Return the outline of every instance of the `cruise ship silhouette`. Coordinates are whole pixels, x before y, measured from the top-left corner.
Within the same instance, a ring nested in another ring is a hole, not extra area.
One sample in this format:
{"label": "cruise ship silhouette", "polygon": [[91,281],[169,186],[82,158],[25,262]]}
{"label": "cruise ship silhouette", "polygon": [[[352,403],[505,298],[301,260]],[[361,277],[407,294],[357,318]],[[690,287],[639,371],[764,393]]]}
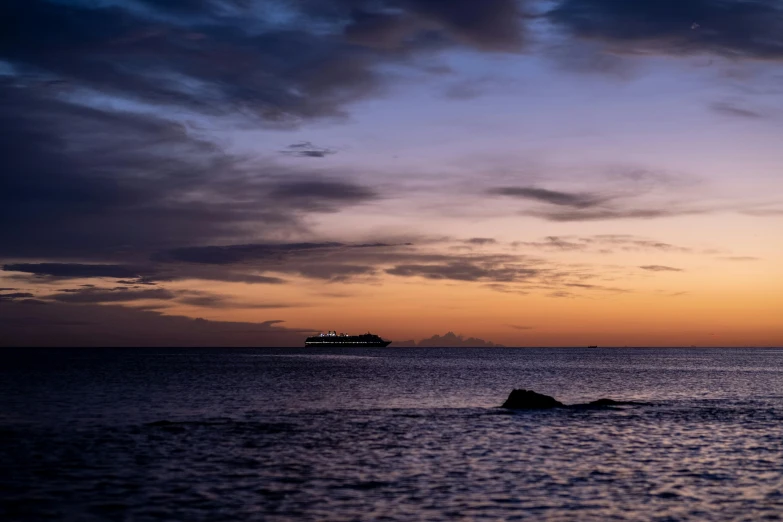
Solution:
{"label": "cruise ship silhouette", "polygon": [[309,337],[305,341],[305,347],[385,347],[390,345],[392,341],[387,341],[376,335],[370,333],[358,335],[337,334],[335,330],[327,333]]}

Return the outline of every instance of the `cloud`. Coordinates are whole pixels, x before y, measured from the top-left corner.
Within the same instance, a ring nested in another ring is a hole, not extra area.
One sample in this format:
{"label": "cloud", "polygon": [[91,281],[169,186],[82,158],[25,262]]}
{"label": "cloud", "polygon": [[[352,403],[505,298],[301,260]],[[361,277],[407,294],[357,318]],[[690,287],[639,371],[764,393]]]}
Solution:
{"label": "cloud", "polygon": [[300,142],[289,146],[280,153],[291,156],[307,158],[323,158],[329,155],[336,154],[335,150],[326,148],[318,147],[309,142]]}
{"label": "cloud", "polygon": [[19,272],[31,274],[37,276],[46,276],[65,279],[74,278],[135,278],[149,272],[144,269],[120,265],[96,264],[62,263],[18,263],[3,265],[2,270],[9,272]]}
{"label": "cloud", "polygon": [[411,245],[384,243],[364,243],[350,244],[338,242],[304,242],[192,247],[157,253],[153,258],[157,261],[173,265],[172,272],[182,279],[187,273],[196,278],[204,278],[217,268],[217,276],[228,281],[230,273],[243,282],[256,283],[279,284],[287,282],[277,277],[257,274],[265,272],[287,273],[313,279],[319,279],[334,282],[348,282],[361,277],[374,275],[380,267],[391,262],[398,256],[408,257],[415,254],[402,254]]}
{"label": "cloud", "polygon": [[[697,205],[681,196],[684,190],[700,183],[697,179],[681,174],[676,175],[643,168],[623,166],[607,166],[598,178],[590,182],[590,190],[572,191],[554,190],[531,186],[505,186],[486,189],[485,195],[492,197],[501,196],[531,203],[523,207],[518,214],[558,222],[634,219],[649,219],[698,214],[727,209],[717,205]],[[584,179],[575,179],[571,182],[585,183]]]}
{"label": "cloud", "polygon": [[9,301],[19,299],[26,299],[35,297],[34,294],[23,292],[13,292],[11,293],[0,293],[0,301]]}
{"label": "cloud", "polygon": [[515,266],[496,266],[484,264],[484,266],[466,261],[455,261],[441,264],[416,264],[398,265],[385,271],[389,274],[404,277],[422,277],[437,280],[451,280],[480,282],[510,282],[527,280],[539,274],[538,269]]}
{"label": "cloud", "polygon": [[[454,0],[447,2],[436,0],[393,0],[375,3],[380,9],[353,8],[350,24],[345,28],[345,34],[351,42],[387,50],[423,46],[429,39],[445,43],[449,40],[485,51],[519,51],[526,42],[522,3],[515,0],[486,0],[478,4],[472,0]],[[364,6],[368,7],[373,4],[367,1]],[[357,6],[364,2],[352,2]]]}
{"label": "cloud", "polygon": [[717,102],[710,105],[710,108],[715,111],[724,115],[749,119],[765,119],[767,116],[757,111],[729,102]]}
{"label": "cloud", "polygon": [[646,251],[654,251],[684,253],[694,253],[693,249],[676,245],[639,236],[616,234],[603,234],[591,236],[547,236],[540,241],[530,242],[515,242],[511,245],[516,247],[523,246],[538,249],[553,251],[590,251],[607,254],[617,251],[629,252]]}
{"label": "cloud", "polygon": [[521,246],[530,247],[538,249],[561,251],[573,251],[584,250],[588,248],[589,242],[583,238],[574,238],[574,239],[555,236],[547,236],[543,241],[533,242],[513,242],[512,246],[516,247]]}
{"label": "cloud", "polygon": [[[165,265],[180,277],[192,270],[218,270],[220,274],[233,273],[240,277],[244,274],[284,274],[322,281],[346,283],[374,281],[384,274],[402,278],[421,278],[439,281],[459,281],[480,283],[493,290],[523,294],[533,290],[548,290],[564,288],[567,283],[587,285],[586,279],[595,278],[596,274],[582,268],[574,270],[524,255],[488,253],[448,254],[430,251],[425,245],[390,243],[364,243],[352,244],[336,242],[280,243],[194,247],[158,253],[155,257],[163,274]],[[593,285],[591,289],[597,291],[622,291],[615,288]],[[627,241],[654,243],[640,238]]]}
{"label": "cloud", "polygon": [[221,309],[225,308],[240,309],[271,309],[288,308],[302,305],[296,305],[284,303],[251,303],[239,301],[231,296],[210,292],[193,290],[177,291],[177,302],[188,305],[206,308]]}
{"label": "cloud", "polygon": [[210,143],[191,136],[184,126],[152,116],[105,111],[46,97],[35,90],[17,87],[0,78],[0,151],[7,162],[0,175],[0,238],[7,256],[20,257],[62,256],[88,258],[96,257],[107,258],[122,250],[139,250],[162,244],[175,244],[201,238],[225,235],[248,220],[271,224],[294,223],[295,217],[270,205],[268,211],[252,209],[253,194],[259,194],[256,203],[264,200],[258,182],[245,177],[237,159],[224,155]]}
{"label": "cloud", "polygon": [[654,250],[667,252],[690,253],[695,252],[691,248],[679,246],[664,242],[631,235],[604,234],[593,236],[587,239],[588,242],[606,246],[615,247],[624,251],[637,251]]}
{"label": "cloud", "polygon": [[[135,286],[139,285],[150,286],[156,286],[158,283],[154,281],[151,281],[146,278],[141,278],[134,280],[117,280],[115,283]],[[91,287],[94,285],[81,285],[87,287]]]}
{"label": "cloud", "polygon": [[611,198],[597,196],[592,194],[584,193],[572,193],[529,187],[503,187],[490,190],[489,193],[493,195],[499,195],[531,200],[553,205],[570,207],[581,209],[594,207],[606,201]]}
{"label": "cloud", "polygon": [[550,221],[560,222],[596,221],[609,220],[632,219],[651,219],[664,218],[683,215],[698,214],[703,212],[695,209],[687,210],[678,210],[669,208],[665,209],[640,209],[636,208],[620,209],[593,209],[573,211],[535,211],[525,212],[525,215],[536,217]]}
{"label": "cloud", "polygon": [[420,340],[417,344],[418,347],[501,347],[503,346],[477,338],[470,337],[466,338],[453,332],[449,332],[441,336],[436,334],[429,338]]}
{"label": "cloud", "polygon": [[487,283],[484,287],[497,292],[509,294],[522,295],[529,295],[531,291],[524,290],[520,290],[518,286],[510,284],[502,283]]}
{"label": "cloud", "polygon": [[760,258],[751,256],[724,256],[717,259],[726,261],[739,262],[751,262],[760,260]]}
{"label": "cloud", "polygon": [[273,19],[255,2],[224,1],[176,2],[145,0],[147,9],[134,8],[133,2],[91,3],[64,3],[51,0],[7,0],[0,7],[1,32],[5,35],[0,58],[22,69],[41,71],[49,79],[155,105],[172,105],[207,114],[245,113],[272,124],[295,124],[302,119],[342,115],[344,105],[378,91],[385,81],[379,65],[413,62],[418,54],[449,47],[466,47],[491,52],[519,51],[526,42],[523,12],[518,0],[458,0],[446,3],[439,0],[327,0],[290,2],[273,7],[290,15]]}
{"label": "cloud", "polygon": [[[701,210],[690,208],[680,208],[671,204],[665,208],[639,208],[638,204],[631,205],[622,201],[620,195],[600,195],[589,193],[556,191],[531,187],[502,187],[489,190],[488,194],[496,196],[506,196],[540,203],[550,206],[531,210],[524,210],[522,214],[556,222],[587,221],[629,219],[649,219],[701,213]],[[639,194],[634,194],[621,196],[626,199]],[[556,207],[566,207],[565,211]]]}
{"label": "cloud", "polygon": [[518,330],[532,330],[536,328],[532,326],[512,325],[506,325],[510,328]]}
{"label": "cloud", "polygon": [[73,289],[62,293],[49,295],[45,298],[62,303],[82,304],[87,303],[107,303],[128,302],[144,300],[173,300],[177,295],[173,292],[161,288],[140,290],[112,289],[85,288],[83,289]]}
{"label": "cloud", "polygon": [[368,202],[380,198],[376,192],[364,186],[345,181],[318,179],[313,178],[287,182],[280,182],[273,187],[269,194],[270,198],[280,204],[287,204],[299,209],[303,209],[311,211],[315,210],[324,212],[340,210],[341,206]]}
{"label": "cloud", "polygon": [[147,114],[111,111],[67,102],[0,78],[0,153],[4,158],[4,167],[0,173],[0,242],[4,247],[4,255],[15,260],[65,258],[111,265],[135,256],[140,263],[148,252],[200,244],[258,239],[267,235],[300,234],[307,230],[306,217],[315,213],[336,212],[379,199],[374,190],[326,172],[316,174],[306,169],[286,167],[228,154],[184,125]]}
{"label": "cloud", "polygon": [[[243,302],[229,295],[197,290],[170,290],[161,288],[151,289],[142,289],[123,287],[105,288],[78,288],[60,289],[57,294],[51,294],[42,298],[60,303],[77,304],[128,303],[136,301],[151,300],[168,301],[198,307],[218,309],[226,308],[267,309],[288,308],[296,305],[284,303],[263,303]],[[25,294],[24,297],[31,297],[31,294]]]}
{"label": "cloud", "polygon": [[680,272],[684,271],[683,269],[666,266],[660,265],[647,265],[638,267],[644,270],[656,272]]}
{"label": "cloud", "polygon": [[318,264],[313,264],[299,268],[296,273],[307,278],[328,280],[332,282],[346,282],[354,279],[358,276],[373,275],[376,271],[376,267],[350,264],[338,264],[320,263]]}
{"label": "cloud", "polygon": [[302,346],[307,335],[315,330],[303,328],[286,328],[281,326],[282,321],[272,320],[256,323],[223,322],[164,315],[153,311],[136,309],[110,304],[82,304],[78,306],[56,302],[41,306],[35,306],[29,300],[13,302],[0,301],[0,328],[3,332],[0,341],[1,346],[45,346],[102,347],[125,346],[135,347],[156,346],[186,347],[191,346],[213,347],[218,346]]}
{"label": "cloud", "polygon": [[[629,2],[610,0],[560,0],[547,15],[548,20],[571,36],[587,41],[604,43],[612,53],[636,55],[651,54],[686,55],[709,53],[730,58],[783,59],[783,8],[777,0],[636,0]],[[699,28],[691,28],[695,22]]]}
{"label": "cloud", "polygon": [[564,291],[555,291],[557,292],[552,292],[548,294],[547,293],[547,297],[559,299],[572,299],[578,296],[570,292]]}
{"label": "cloud", "polygon": [[[57,279],[116,278],[116,283],[132,286],[156,286],[162,281],[171,281],[192,279],[211,280],[229,282],[241,282],[251,284],[283,284],[287,282],[279,277],[267,276],[255,273],[232,270],[212,270],[183,264],[151,265],[144,267],[136,267],[121,265],[67,263],[22,263],[3,265],[3,271],[27,273],[37,277]],[[219,264],[218,254],[207,249],[202,255],[207,260],[212,255],[213,264]],[[175,251],[169,254],[175,261],[178,254],[186,260],[189,252],[185,248],[183,252]],[[152,258],[156,261],[172,260],[159,255]],[[228,253],[223,252],[223,258],[229,257],[226,263],[232,262]],[[137,279],[124,279],[135,276]]]}
{"label": "cloud", "polygon": [[173,280],[192,279],[209,279],[242,282],[253,284],[283,284],[288,281],[266,273],[270,272],[291,274],[312,279],[318,279],[334,282],[349,282],[360,277],[373,275],[378,271],[378,266],[388,262],[387,256],[412,246],[408,244],[376,243],[304,242],[300,243],[267,243],[232,245],[189,247],[157,252],[150,258],[158,264],[159,279]]}
{"label": "cloud", "polygon": [[188,247],[155,254],[154,259],[165,261],[179,261],[189,263],[214,264],[236,264],[248,261],[265,260],[280,260],[299,255],[320,256],[327,252],[334,252],[368,248],[380,248],[394,246],[386,243],[352,245],[338,242],[305,242],[301,243],[269,243],[217,246]]}
{"label": "cloud", "polygon": [[[5,161],[0,176],[0,243],[8,260],[77,260],[81,263],[116,265],[131,258],[143,262],[148,253],[207,244],[235,244],[261,241],[268,237],[306,236],[312,213],[336,212],[381,199],[376,190],[350,180],[351,173],[317,171],[229,153],[207,136],[213,124],[291,127],[313,119],[344,116],[347,105],[381,90],[390,76],[383,65],[420,66],[422,57],[447,48],[470,48],[484,52],[518,51],[525,43],[525,17],[520,3],[514,0],[458,1],[446,5],[434,0],[327,0],[295,2],[275,7],[291,16],[271,17],[254,2],[231,1],[169,2],[146,0],[144,10],[135,2],[88,3],[41,0],[11,0],[0,3],[0,60],[11,72],[0,77],[0,153]],[[357,35],[392,14],[404,21],[405,33],[385,47]],[[290,146],[289,153],[320,158],[334,151],[302,141]],[[279,282],[256,273],[254,282]],[[220,279],[219,270],[208,275]]]}
{"label": "cloud", "polygon": [[766,209],[758,209],[746,210],[742,212],[748,215],[760,217],[772,217],[783,216],[783,208],[778,209],[776,208],[770,208]]}
{"label": "cloud", "polygon": [[478,237],[474,238],[471,238],[464,241],[466,244],[483,246],[487,245],[496,244],[497,240],[493,238],[483,238]]}

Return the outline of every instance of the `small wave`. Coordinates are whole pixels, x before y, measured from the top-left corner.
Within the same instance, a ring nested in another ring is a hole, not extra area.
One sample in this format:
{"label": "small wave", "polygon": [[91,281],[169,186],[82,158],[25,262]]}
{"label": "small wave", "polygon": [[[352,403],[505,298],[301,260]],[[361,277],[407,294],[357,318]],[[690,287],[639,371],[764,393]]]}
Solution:
{"label": "small wave", "polygon": [[315,359],[334,359],[338,360],[345,359],[353,360],[358,359],[374,359],[378,358],[377,356],[359,355],[329,354],[243,354],[242,357],[277,358],[292,358]]}
{"label": "small wave", "polygon": [[173,433],[184,432],[191,428],[226,428],[238,431],[247,431],[260,434],[291,433],[297,431],[296,425],[285,423],[269,423],[249,421],[238,421],[230,419],[217,419],[213,420],[193,421],[178,421],[160,420],[144,424],[145,427],[159,429]]}

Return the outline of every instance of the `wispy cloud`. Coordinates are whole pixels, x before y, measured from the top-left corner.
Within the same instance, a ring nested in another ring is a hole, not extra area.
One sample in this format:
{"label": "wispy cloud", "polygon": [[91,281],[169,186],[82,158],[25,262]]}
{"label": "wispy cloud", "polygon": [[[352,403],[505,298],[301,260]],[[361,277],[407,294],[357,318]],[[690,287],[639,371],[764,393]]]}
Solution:
{"label": "wispy cloud", "polygon": [[323,158],[330,155],[336,154],[336,151],[328,148],[318,147],[309,142],[301,142],[290,145],[284,150],[280,152],[285,155],[306,158]]}
{"label": "wispy cloud", "polygon": [[513,242],[512,246],[519,247],[521,246],[531,248],[552,251],[590,251],[607,254],[617,252],[630,252],[653,251],[676,253],[695,253],[694,249],[633,235],[603,234],[591,236],[548,236],[539,241],[527,242]]}
{"label": "wispy cloud", "polygon": [[759,257],[747,256],[725,256],[717,258],[720,260],[736,262],[753,262],[761,260]]}
{"label": "wispy cloud", "polygon": [[465,240],[464,239],[464,243],[471,245],[485,246],[486,245],[496,244],[497,240],[493,238],[476,237]]}
{"label": "wispy cloud", "polygon": [[735,103],[727,102],[717,102],[710,105],[710,108],[714,111],[724,115],[749,119],[763,119],[767,117],[765,114],[748,108]]}
{"label": "wispy cloud", "polygon": [[466,261],[460,262],[455,262],[440,264],[416,264],[398,265],[385,271],[391,275],[408,277],[417,276],[437,280],[450,280],[480,282],[510,282],[527,280],[539,274],[537,269],[518,266],[484,266]]}
{"label": "wispy cloud", "polygon": [[700,214],[716,210],[712,208],[700,207],[690,202],[672,200],[662,205],[659,198],[655,201],[642,199],[651,192],[668,188],[675,183],[665,176],[645,171],[636,170],[613,175],[604,182],[604,187],[600,191],[578,192],[552,190],[533,187],[508,187],[492,188],[487,191],[488,196],[504,196],[528,202],[518,213],[522,215],[535,217],[549,221],[563,222],[641,219],[657,219],[678,216]]}
{"label": "wispy cloud", "polygon": [[204,308],[223,309],[229,308],[234,309],[278,309],[304,306],[300,304],[280,303],[260,303],[243,301],[229,295],[211,292],[195,290],[180,290],[176,292],[178,303]]}
{"label": "wispy cloud", "polygon": [[524,214],[555,222],[601,221],[612,220],[643,219],[654,219],[697,214],[703,213],[705,211],[694,209],[683,209],[679,210],[671,208],[661,209],[650,208],[648,209],[640,208],[615,209],[611,208],[599,208],[574,211],[548,211],[550,210],[524,212]]}
{"label": "wispy cloud", "polygon": [[493,195],[507,196],[522,199],[526,199],[549,204],[583,209],[594,207],[607,201],[612,198],[599,196],[587,193],[574,193],[544,189],[532,187],[502,187],[489,190],[489,193]]}
{"label": "wispy cloud", "polygon": [[661,265],[646,265],[638,267],[646,271],[661,272],[682,272],[683,269],[672,267]]}

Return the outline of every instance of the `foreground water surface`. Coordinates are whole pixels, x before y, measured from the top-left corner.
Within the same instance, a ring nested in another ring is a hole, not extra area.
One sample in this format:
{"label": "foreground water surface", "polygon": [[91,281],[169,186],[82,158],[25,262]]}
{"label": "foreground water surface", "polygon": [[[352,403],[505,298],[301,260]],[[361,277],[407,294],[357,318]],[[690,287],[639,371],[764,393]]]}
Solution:
{"label": "foreground water surface", "polygon": [[[444,520],[781,520],[783,509],[783,349],[464,349],[389,348],[385,349],[205,349],[7,350],[0,353],[0,508],[1,520]],[[604,397],[647,403],[610,409],[509,412],[497,408],[513,388],[529,388],[569,403],[586,402]]]}

